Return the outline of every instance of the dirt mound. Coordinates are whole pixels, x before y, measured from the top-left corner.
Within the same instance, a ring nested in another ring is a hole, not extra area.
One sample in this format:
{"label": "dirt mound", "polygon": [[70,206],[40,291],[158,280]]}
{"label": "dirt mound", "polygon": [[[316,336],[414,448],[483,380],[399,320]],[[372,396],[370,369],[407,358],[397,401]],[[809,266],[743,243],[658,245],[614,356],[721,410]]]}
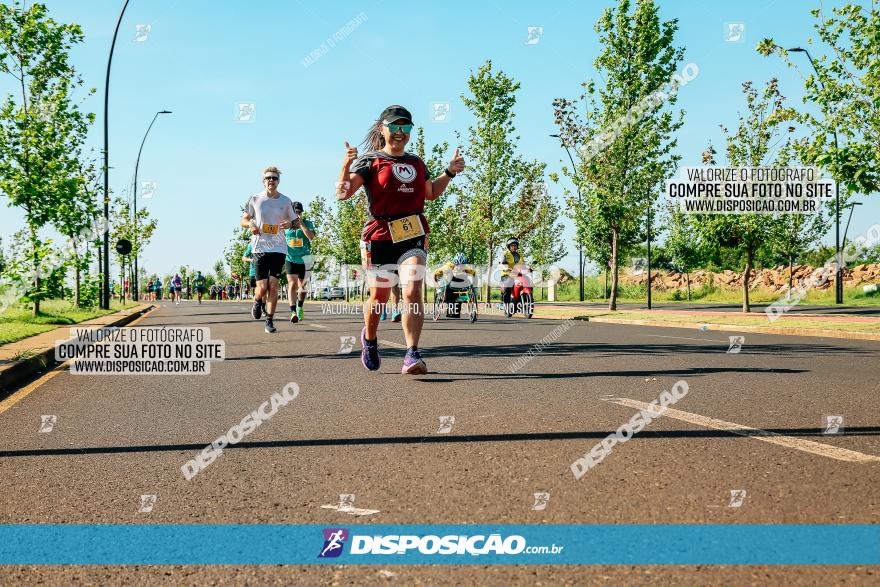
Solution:
{"label": "dirt mound", "polygon": [[[789,270],[787,266],[779,266],[774,268],[756,269],[750,273],[749,289],[761,289],[781,292],[787,290],[789,278]],[[691,289],[712,283],[716,288],[738,290],[742,288],[742,273],[728,270],[717,272],[711,272],[701,269],[690,272]],[[880,283],[880,264],[863,264],[843,270],[844,287],[855,287],[863,284]],[[652,289],[661,290],[687,289],[687,276],[683,273],[652,270]],[[792,267],[793,285],[796,287],[810,276],[816,268],[808,265],[796,265]],[[646,284],[648,272],[634,273],[627,269],[621,272],[620,278],[623,283],[636,284]],[[833,280],[828,280],[818,289],[827,289],[832,287]]]}

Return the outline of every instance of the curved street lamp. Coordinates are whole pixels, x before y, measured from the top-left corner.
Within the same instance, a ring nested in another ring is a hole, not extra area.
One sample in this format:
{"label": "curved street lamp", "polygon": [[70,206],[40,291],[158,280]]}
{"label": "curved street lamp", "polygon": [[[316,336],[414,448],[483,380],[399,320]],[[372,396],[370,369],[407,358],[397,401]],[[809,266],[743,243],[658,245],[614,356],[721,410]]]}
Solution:
{"label": "curved street lamp", "polygon": [[109,295],[109,232],[110,228],[109,215],[109,125],[108,121],[109,105],[109,88],[112,58],[119,29],[126,9],[130,0],[125,0],[117,21],[112,41],[107,64],[104,103],[104,205],[103,250],[104,254],[103,263],[103,283],[102,288],[103,292],[101,308],[108,310],[110,306]]}
{"label": "curved street lamp", "polygon": [[139,149],[134,175],[133,204],[133,209],[134,231],[133,235],[134,263],[134,276],[133,283],[134,289],[133,300],[138,302],[139,296],[138,265],[139,250],[137,245],[138,229],[137,207],[138,177],[139,162],[145,142],[153,125],[160,114],[170,114],[173,112],[166,110],[162,110],[155,114],[144,136]]}
{"label": "curved street lamp", "polygon": [[[843,304],[843,299],[842,267],[841,258],[840,225],[840,202],[839,187],[837,179],[835,177],[835,202],[836,232],[835,236],[836,246],[836,267],[835,290],[835,304]],[[806,54],[807,57],[816,74],[820,86],[824,89],[824,85],[820,77],[814,61],[809,53],[806,49],[798,47],[787,49],[788,52],[797,52]],[[838,149],[838,137],[835,129],[831,128],[834,139],[834,145],[836,152]]]}

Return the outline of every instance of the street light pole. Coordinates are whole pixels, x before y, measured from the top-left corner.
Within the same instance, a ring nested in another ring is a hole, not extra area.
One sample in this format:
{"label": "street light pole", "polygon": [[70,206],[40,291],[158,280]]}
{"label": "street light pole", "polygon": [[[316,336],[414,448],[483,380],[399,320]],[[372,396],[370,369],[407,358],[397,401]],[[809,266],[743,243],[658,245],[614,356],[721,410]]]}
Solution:
{"label": "street light pole", "polygon": [[118,32],[125,12],[130,0],[125,0],[117,21],[112,41],[107,64],[104,103],[104,203],[103,252],[103,281],[102,288],[103,292],[102,309],[109,309],[110,305],[109,294],[109,232],[110,228],[109,215],[109,123],[108,119],[109,111],[109,87],[112,59]]}
{"label": "street light pole", "polygon": [[139,162],[145,142],[153,125],[160,114],[172,114],[167,110],[162,110],[155,114],[145,134],[139,149],[134,176],[133,205],[133,212],[134,230],[133,235],[134,263],[134,270],[135,276],[133,281],[134,289],[133,300],[138,302],[139,286],[137,273],[138,271],[138,261],[139,251],[137,247],[138,231],[137,204],[137,191]]}
{"label": "street light pole", "polygon": [[651,260],[651,207],[649,206],[647,218],[647,307],[650,311],[652,308],[652,301]]}
{"label": "street light pole", "polygon": [[[836,219],[835,226],[836,258],[835,299],[835,304],[843,304],[842,264],[841,257],[840,222],[840,206],[839,181],[835,177],[835,215]],[[789,52],[800,52],[805,53],[813,68],[820,86],[824,89],[824,84],[821,79],[817,68],[808,50],[798,47],[788,49]],[[835,152],[839,149],[836,129],[832,128]]]}
{"label": "street light pole", "polygon": [[[579,252],[579,262],[578,266],[579,276],[579,299],[582,303],[585,299],[584,288],[583,263],[583,245],[580,238],[578,238]],[[559,134],[552,134],[551,137],[556,138],[560,138],[561,142],[567,153],[572,165],[572,172],[576,174],[576,167],[568,145],[561,138]],[[580,208],[582,200],[582,196],[580,183],[579,180],[576,184],[578,195],[578,208]]]}

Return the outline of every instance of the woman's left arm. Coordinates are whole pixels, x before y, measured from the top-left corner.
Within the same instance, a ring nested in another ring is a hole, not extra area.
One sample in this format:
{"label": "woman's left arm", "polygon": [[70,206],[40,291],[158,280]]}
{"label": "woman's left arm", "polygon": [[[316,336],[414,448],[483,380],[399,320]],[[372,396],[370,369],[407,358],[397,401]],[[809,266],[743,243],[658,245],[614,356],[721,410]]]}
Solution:
{"label": "woman's left arm", "polygon": [[426,185],[426,200],[433,200],[440,196],[446,188],[453,177],[465,169],[465,164],[464,160],[459,153],[459,148],[457,148],[449,164],[442,174],[433,180],[427,180]]}

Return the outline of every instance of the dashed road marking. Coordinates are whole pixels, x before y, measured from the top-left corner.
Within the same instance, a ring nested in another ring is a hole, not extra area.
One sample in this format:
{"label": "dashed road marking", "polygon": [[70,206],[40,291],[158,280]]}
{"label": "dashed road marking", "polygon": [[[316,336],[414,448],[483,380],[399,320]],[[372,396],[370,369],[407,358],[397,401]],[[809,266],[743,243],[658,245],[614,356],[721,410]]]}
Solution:
{"label": "dashed road marking", "polygon": [[377,513],[381,510],[364,509],[351,507],[341,507],[337,504],[338,505],[323,505],[319,507],[326,509],[336,510],[340,513],[346,513],[352,515],[361,516],[372,515]]}
{"label": "dashed road marking", "polygon": [[[687,422],[708,428],[726,431],[762,441],[845,462],[865,463],[880,462],[880,456],[871,455],[852,450],[803,439],[777,434],[760,429],[704,416],[667,407],[662,416]],[[626,398],[613,398],[605,401],[636,409],[652,409],[650,404]]]}

